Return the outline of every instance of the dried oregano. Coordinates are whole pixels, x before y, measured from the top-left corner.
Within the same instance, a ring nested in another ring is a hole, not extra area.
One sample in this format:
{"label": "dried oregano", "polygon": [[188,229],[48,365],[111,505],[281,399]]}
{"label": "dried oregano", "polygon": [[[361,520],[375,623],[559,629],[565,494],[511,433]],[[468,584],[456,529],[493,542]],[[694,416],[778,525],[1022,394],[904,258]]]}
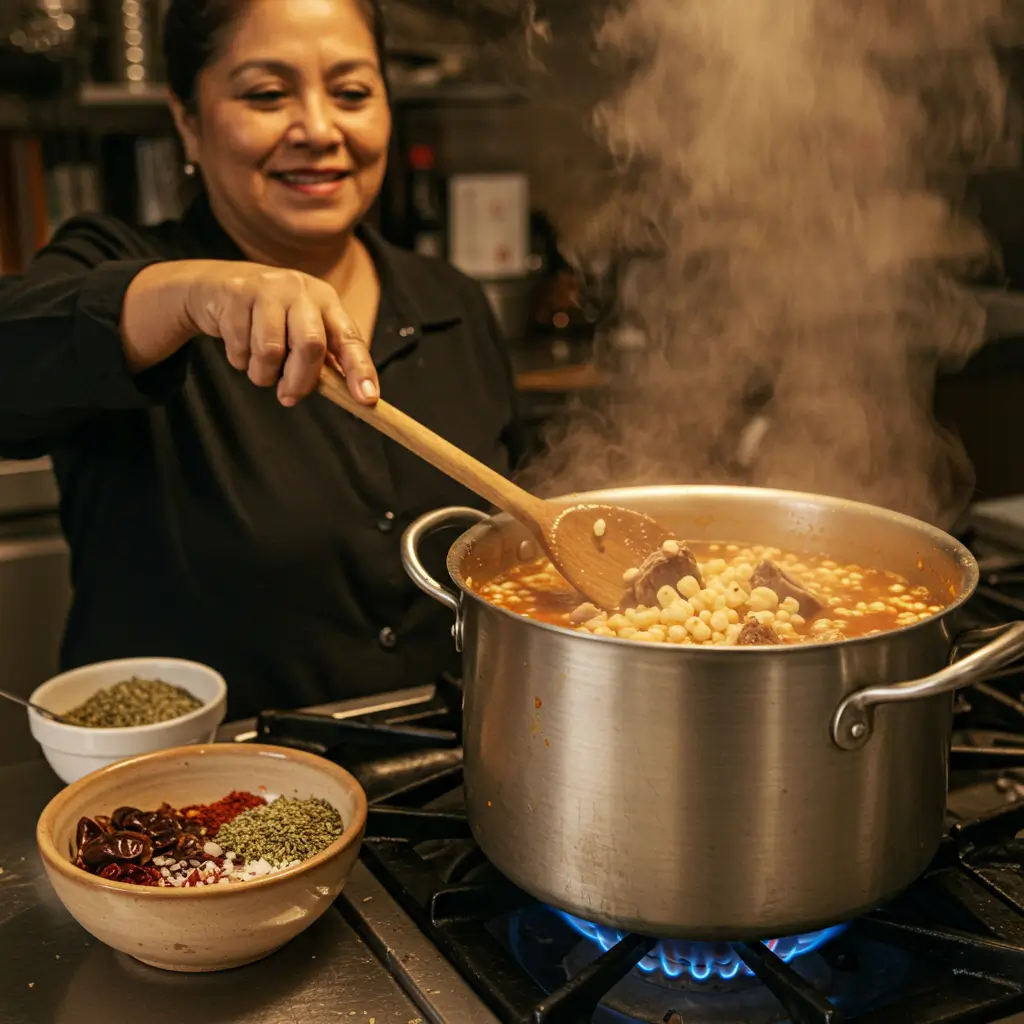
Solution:
{"label": "dried oregano", "polygon": [[245,811],[219,829],[215,842],[225,851],[231,851],[248,862],[262,859],[275,866],[306,860],[320,852],[342,835],[344,828],[340,814],[330,803],[320,798],[298,799],[280,796],[270,804]]}
{"label": "dried oregano", "polygon": [[202,707],[202,702],[184,689],[161,681],[133,678],[99,690],[78,706],[62,715],[73,725],[95,728],[123,728],[154,724],[175,719]]}

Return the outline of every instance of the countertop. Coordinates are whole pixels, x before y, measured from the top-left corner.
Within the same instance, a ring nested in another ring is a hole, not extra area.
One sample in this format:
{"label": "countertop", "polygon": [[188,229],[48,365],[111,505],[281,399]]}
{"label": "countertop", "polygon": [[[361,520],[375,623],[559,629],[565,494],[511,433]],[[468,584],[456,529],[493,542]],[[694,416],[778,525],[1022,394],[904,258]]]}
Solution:
{"label": "countertop", "polygon": [[0,1024],[110,1024],[115,1020],[137,1021],[141,1024],[217,1024],[244,1021],[254,1024],[338,1024],[343,1021],[383,1024],[423,1024],[419,1010],[338,910],[332,907],[318,922],[282,950],[257,964],[231,971],[205,975],[180,975],[148,968],[92,939],[67,913],[49,885],[35,849],[34,830],[40,811],[62,785],[43,760],[0,768],[0,964]]}
{"label": "countertop", "polygon": [[[35,847],[35,823],[46,804],[63,785],[42,759],[0,767],[0,1004],[0,1024],[106,1024],[123,1019],[145,1024],[339,1024],[344,1021],[371,1024],[499,1024],[452,966],[412,922],[361,861],[357,862],[340,898],[321,919],[277,953],[251,966],[213,974],[176,974],[147,967],[91,938],[68,914],[50,886]],[[308,709],[346,718],[368,710],[415,705],[431,698],[435,688],[427,686],[338,702]],[[226,723],[218,732],[219,742],[250,739],[255,719]]]}

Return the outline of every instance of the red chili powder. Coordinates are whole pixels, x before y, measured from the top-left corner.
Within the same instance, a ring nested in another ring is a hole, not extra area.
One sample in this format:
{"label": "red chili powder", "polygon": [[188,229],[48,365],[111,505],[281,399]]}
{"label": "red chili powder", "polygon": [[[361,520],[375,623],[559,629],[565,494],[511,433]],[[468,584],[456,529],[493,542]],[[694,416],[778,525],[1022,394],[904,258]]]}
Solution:
{"label": "red chili powder", "polygon": [[221,826],[232,820],[244,811],[266,804],[266,800],[262,797],[246,791],[233,791],[225,797],[213,803],[205,805],[194,805],[180,809],[186,818],[199,822],[205,828],[207,836],[214,837]]}

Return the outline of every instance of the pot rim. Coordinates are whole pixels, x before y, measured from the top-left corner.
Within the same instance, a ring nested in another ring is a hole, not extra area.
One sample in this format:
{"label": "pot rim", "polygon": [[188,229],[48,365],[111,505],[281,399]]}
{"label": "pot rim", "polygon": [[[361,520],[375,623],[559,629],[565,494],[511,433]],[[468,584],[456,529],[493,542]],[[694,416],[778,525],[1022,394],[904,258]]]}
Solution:
{"label": "pot rim", "polygon": [[963,570],[964,578],[960,592],[951,603],[925,620],[866,636],[815,643],[737,647],[651,643],[580,633],[573,629],[533,619],[488,601],[466,585],[460,567],[474,542],[488,530],[515,521],[506,513],[500,513],[463,531],[450,547],[446,559],[446,568],[463,601],[467,596],[478,605],[538,629],[554,632],[581,642],[599,642],[659,652],[654,656],[758,657],[768,653],[793,657],[832,648],[843,648],[880,642],[897,635],[902,636],[933,627],[936,622],[957,612],[973,595],[980,580],[980,569],[974,556],[966,546],[941,529],[902,513],[850,499],[782,489],[727,485],[657,485],[618,488],[561,495],[550,500],[574,504],[585,500],[628,505],[630,497],[642,492],[651,497],[696,495],[729,498],[756,493],[759,497],[851,511],[873,519],[912,530],[949,557]]}

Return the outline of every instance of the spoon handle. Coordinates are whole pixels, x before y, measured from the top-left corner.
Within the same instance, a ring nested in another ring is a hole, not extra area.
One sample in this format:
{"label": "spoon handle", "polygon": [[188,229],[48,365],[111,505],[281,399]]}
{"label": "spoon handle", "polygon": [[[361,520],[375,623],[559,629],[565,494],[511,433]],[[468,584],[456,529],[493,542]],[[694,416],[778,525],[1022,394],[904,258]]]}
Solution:
{"label": "spoon handle", "polygon": [[63,721],[63,717],[29,701],[5,690],[0,689],[0,697],[21,705],[26,708],[33,710],[44,717],[56,721]]}
{"label": "spoon handle", "polygon": [[543,531],[548,517],[546,503],[527,492],[385,401],[380,399],[374,406],[363,405],[353,398],[342,375],[335,369],[325,364],[320,376],[319,391],[324,397],[357,417],[499,508],[521,521]]}

